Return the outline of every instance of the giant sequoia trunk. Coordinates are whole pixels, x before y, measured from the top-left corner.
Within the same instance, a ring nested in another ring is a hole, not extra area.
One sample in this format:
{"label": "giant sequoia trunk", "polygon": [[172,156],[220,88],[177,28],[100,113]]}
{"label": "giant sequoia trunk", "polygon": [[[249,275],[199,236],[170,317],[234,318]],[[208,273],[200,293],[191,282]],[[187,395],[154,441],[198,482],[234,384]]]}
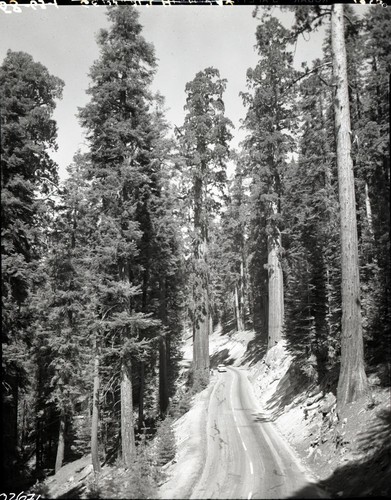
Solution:
{"label": "giant sequoia trunk", "polygon": [[99,362],[99,352],[97,344],[97,340],[95,338],[94,347],[94,366],[93,389],[93,404],[92,413],[91,436],[91,452],[93,468],[95,474],[100,473],[100,465],[98,449],[98,439],[99,417],[99,393],[100,385]]}
{"label": "giant sequoia trunk", "polygon": [[244,264],[244,259],[242,256],[240,264],[240,289],[239,287],[240,292],[239,305],[240,313],[240,317],[241,327],[243,331],[245,328],[245,285]]}
{"label": "giant sequoia trunk", "polygon": [[243,327],[242,328],[241,316],[240,307],[240,303],[238,287],[239,286],[235,285],[234,299],[235,305],[235,313],[236,321],[237,331],[242,331]]}
{"label": "giant sequoia trunk", "polygon": [[[194,380],[200,378],[206,383],[209,379],[209,304],[208,281],[208,273],[206,261],[207,245],[207,230],[205,216],[203,216],[205,208],[203,205],[203,190],[204,188],[201,177],[197,177],[195,181],[194,192],[194,227],[197,238],[195,245],[194,252],[197,285],[195,301],[195,315],[193,327],[193,360]],[[203,165],[203,173],[207,167]]]}
{"label": "giant sequoia trunk", "polygon": [[283,280],[283,274],[279,255],[280,243],[280,236],[268,236],[268,294],[269,298],[268,315],[268,350],[275,345],[281,340],[282,336],[284,316]]}
{"label": "giant sequoia trunk", "polygon": [[244,287],[244,270],[243,257],[240,260],[240,269],[239,284],[235,286],[235,311],[237,327],[237,331],[243,331],[245,328],[245,317],[244,294],[245,294]]}
{"label": "giant sequoia trunk", "polygon": [[209,378],[209,369],[210,365],[209,360],[209,304],[207,284],[206,283],[202,285],[202,290],[200,291],[201,299],[197,307],[197,312],[194,327],[193,358],[193,365],[195,378],[201,376],[206,382]]}
{"label": "giant sequoia trunk", "polygon": [[335,124],[337,148],[337,159],[341,224],[342,278],[342,321],[341,344],[341,364],[337,395],[337,404],[339,409],[350,402],[356,401],[367,393],[368,387],[364,366],[359,274],[356,208],[354,187],[353,164],[351,156],[351,131],[345,42],[344,33],[344,8],[342,4],[333,4],[332,9],[332,18],[331,22],[332,34],[333,69],[336,86],[335,107]]}
{"label": "giant sequoia trunk", "polygon": [[277,228],[275,228],[275,234],[269,235],[268,240],[268,325],[268,349],[276,345],[281,340],[283,331],[284,313],[283,279],[283,276],[280,257],[281,237]]}
{"label": "giant sequoia trunk", "polygon": [[57,473],[62,466],[63,461],[64,457],[65,441],[65,426],[66,422],[65,415],[61,414],[60,418],[59,427],[59,432],[57,450],[55,466],[55,473]]}
{"label": "giant sequoia trunk", "polygon": [[132,389],[130,360],[124,360],[122,364],[121,373],[121,429],[122,451],[122,457],[125,467],[129,468],[132,464],[135,451],[135,442],[134,433],[133,412]]}

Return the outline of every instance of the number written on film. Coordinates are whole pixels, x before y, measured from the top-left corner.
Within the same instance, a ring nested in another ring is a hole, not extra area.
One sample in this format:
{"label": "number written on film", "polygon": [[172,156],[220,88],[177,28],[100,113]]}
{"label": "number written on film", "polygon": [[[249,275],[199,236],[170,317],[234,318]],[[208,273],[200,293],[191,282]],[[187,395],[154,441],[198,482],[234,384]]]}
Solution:
{"label": "number written on film", "polygon": [[14,493],[0,493],[0,500],[38,500],[42,497],[41,496],[40,494],[30,493],[26,493],[22,491],[18,494]]}
{"label": "number written on film", "polygon": [[[45,9],[49,6],[54,6],[58,9],[57,0],[52,0],[51,2],[43,0],[30,0],[30,3],[21,4],[23,7],[30,8],[35,11],[37,9]],[[9,14],[13,12],[17,13],[21,13],[22,9],[19,5],[18,0],[8,0],[8,2],[4,1],[0,1],[0,8],[4,13]]]}

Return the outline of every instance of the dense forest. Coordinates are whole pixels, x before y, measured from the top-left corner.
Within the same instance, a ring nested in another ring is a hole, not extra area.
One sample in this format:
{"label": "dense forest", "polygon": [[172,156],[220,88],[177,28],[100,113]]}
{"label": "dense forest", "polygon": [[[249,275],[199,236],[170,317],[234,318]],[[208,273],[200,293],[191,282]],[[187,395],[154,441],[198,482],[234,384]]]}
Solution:
{"label": "dense forest", "polygon": [[[9,51],[0,68],[1,129],[2,313],[2,444],[5,491],[26,489],[68,463],[89,453],[96,474],[104,464],[118,461],[143,480],[143,490],[134,490],[132,499],[150,495],[154,477],[145,467],[159,468],[173,457],[172,421],[188,409],[191,396],[208,385],[210,372],[208,337],[218,323],[226,334],[253,328],[259,357],[284,338],[302,374],[334,390],[340,416],[346,404],[369,395],[368,374],[377,372],[384,386],[390,385],[390,213],[389,96],[391,9],[371,8],[360,18],[350,6],[338,5],[294,8],[295,23],[289,30],[266,8],[257,8],[256,48],[259,62],[247,71],[247,86],[241,94],[246,113],[243,125],[247,135],[237,150],[230,147],[235,128],[225,112],[224,95],[227,83],[217,68],[202,68],[186,86],[185,121],[172,132],[164,117],[164,98],[151,90],[157,63],[153,46],[144,39],[136,7],[109,7],[107,13],[111,28],[101,30],[97,38],[101,54],[90,70],[89,103],[77,111],[88,140],[88,151],[76,151],[64,182],[49,152],[56,148],[57,125],[52,116],[65,84],[27,53]],[[322,58],[297,70],[292,63],[296,38],[322,25],[327,29]],[[184,330],[193,334],[193,363],[188,374],[181,371],[181,348]],[[235,170],[230,179],[226,172],[229,166]]]}

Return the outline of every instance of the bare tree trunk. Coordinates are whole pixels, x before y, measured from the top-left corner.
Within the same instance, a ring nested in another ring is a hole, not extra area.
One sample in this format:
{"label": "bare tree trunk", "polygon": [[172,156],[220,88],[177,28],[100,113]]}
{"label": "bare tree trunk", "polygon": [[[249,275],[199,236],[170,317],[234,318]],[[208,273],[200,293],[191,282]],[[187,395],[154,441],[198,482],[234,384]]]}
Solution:
{"label": "bare tree trunk", "polygon": [[38,396],[37,401],[37,405],[35,409],[35,413],[36,417],[35,421],[36,431],[35,443],[36,453],[36,471],[38,474],[41,470],[43,461],[43,450],[42,427],[42,423],[40,415],[41,405],[41,397],[43,384],[43,380],[42,367],[38,364],[37,383],[37,390]]}
{"label": "bare tree trunk", "polygon": [[204,238],[198,249],[196,257],[199,263],[198,268],[201,275],[201,281],[200,300],[198,304],[196,304],[196,315],[194,329],[193,358],[193,365],[195,378],[199,375],[202,377],[205,382],[209,381],[209,371],[210,367],[209,356],[209,304],[208,283],[207,281],[205,257],[207,246],[206,238]]}
{"label": "bare tree trunk", "polygon": [[[159,407],[161,416],[166,414],[169,402],[168,383],[168,344],[166,335],[166,332],[163,332],[159,340]],[[163,279],[160,284],[160,317],[163,327],[167,325],[167,284],[165,279]]]}
{"label": "bare tree trunk", "polygon": [[135,451],[135,442],[134,433],[133,412],[132,390],[131,371],[130,361],[128,360],[123,362],[121,370],[121,428],[122,450],[122,457],[125,467],[129,468],[132,464]]}
{"label": "bare tree trunk", "polygon": [[138,427],[140,430],[143,426],[144,418],[144,402],[145,380],[145,365],[144,361],[140,361],[140,377],[139,398],[139,409],[138,416],[139,414],[138,423]]}
{"label": "bare tree trunk", "polygon": [[244,265],[244,260],[242,256],[240,263],[240,296],[239,307],[240,313],[241,329],[244,330],[245,328],[245,286]]}
{"label": "bare tree trunk", "polygon": [[99,417],[99,395],[100,385],[99,362],[99,351],[97,343],[97,339],[95,337],[94,346],[95,355],[94,362],[93,403],[92,415],[91,430],[91,452],[93,468],[95,474],[100,473],[100,465],[98,449],[98,439]]}
{"label": "bare tree trunk", "polygon": [[238,288],[236,284],[235,287],[234,295],[235,309],[235,315],[236,319],[237,331],[241,331],[242,330],[241,326],[241,322],[239,302]]}
{"label": "bare tree trunk", "polygon": [[373,229],[373,225],[372,212],[371,203],[369,195],[368,183],[366,181],[365,183],[365,198],[366,212],[368,228],[370,234],[372,238],[374,234]]}
{"label": "bare tree trunk", "polygon": [[168,378],[167,355],[167,347],[166,336],[162,335],[159,340],[159,401],[160,413],[165,416],[168,406],[169,399],[168,396]]}
{"label": "bare tree trunk", "polygon": [[209,320],[207,296],[207,291],[203,291],[203,310],[198,315],[198,319],[196,320],[194,338],[193,350],[194,368],[195,372],[203,373],[206,378],[209,379]]}
{"label": "bare tree trunk", "polygon": [[27,429],[27,403],[26,399],[23,400],[22,413],[22,424],[21,443],[21,448],[23,452],[26,443]]}
{"label": "bare tree trunk", "polygon": [[262,334],[265,341],[267,341],[268,337],[268,333],[269,309],[269,304],[268,289],[267,291],[268,286],[267,279],[265,279],[263,285],[260,307],[261,320],[262,330]]}
{"label": "bare tree trunk", "polygon": [[269,235],[268,240],[268,296],[269,300],[268,307],[268,350],[279,342],[282,337],[284,317],[283,277],[283,276],[279,252],[281,245],[279,231],[277,235]]}
{"label": "bare tree trunk", "polygon": [[351,156],[351,131],[345,42],[344,33],[344,8],[342,4],[333,4],[331,26],[332,32],[333,69],[336,86],[335,107],[335,125],[337,145],[337,158],[341,227],[342,307],[341,358],[341,365],[337,393],[337,406],[340,411],[346,404],[357,400],[366,394],[368,390],[368,385],[364,367],[364,362],[360,294],[356,209],[353,170],[353,164]]}
{"label": "bare tree trunk", "polygon": [[207,317],[202,317],[204,318],[199,319],[195,328],[195,334],[193,350],[194,362],[194,368],[195,372],[203,373],[208,379],[209,365],[209,348],[207,338],[208,333],[209,329],[209,321]]}
{"label": "bare tree trunk", "polygon": [[36,423],[36,437],[35,441],[36,455],[36,472],[40,472],[42,464],[42,429],[42,425],[40,420],[38,416]]}
{"label": "bare tree trunk", "polygon": [[63,461],[64,457],[65,441],[65,427],[66,421],[65,414],[62,413],[60,417],[59,428],[59,433],[57,451],[55,466],[55,474],[59,471],[62,466]]}

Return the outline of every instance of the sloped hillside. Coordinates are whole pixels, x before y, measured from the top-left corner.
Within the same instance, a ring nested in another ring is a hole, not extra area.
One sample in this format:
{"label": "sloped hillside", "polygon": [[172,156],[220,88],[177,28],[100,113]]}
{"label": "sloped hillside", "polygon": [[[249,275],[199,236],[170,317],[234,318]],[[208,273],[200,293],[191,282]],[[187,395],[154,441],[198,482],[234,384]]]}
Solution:
{"label": "sloped hillside", "polygon": [[390,486],[391,482],[391,424],[390,389],[381,387],[378,376],[370,376],[371,392],[371,402],[351,403],[339,420],[336,414],[336,398],[333,392],[322,389],[314,383],[292,363],[292,358],[282,341],[262,358],[250,367],[251,378],[263,413],[272,420],[294,449],[306,467],[318,481],[320,486],[334,497],[345,497],[388,496],[391,492]]}

